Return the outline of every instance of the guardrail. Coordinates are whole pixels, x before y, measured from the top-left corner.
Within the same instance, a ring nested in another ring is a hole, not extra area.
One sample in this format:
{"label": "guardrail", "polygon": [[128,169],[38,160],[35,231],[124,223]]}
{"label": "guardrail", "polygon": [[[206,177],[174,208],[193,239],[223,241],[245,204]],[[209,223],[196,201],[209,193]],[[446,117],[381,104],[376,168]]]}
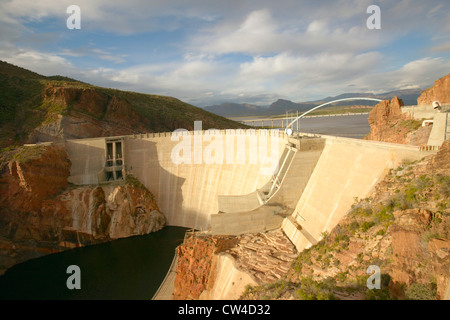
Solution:
{"label": "guardrail", "polygon": [[434,146],[429,145],[425,146],[419,146],[419,150],[422,151],[436,151],[440,150],[441,146]]}

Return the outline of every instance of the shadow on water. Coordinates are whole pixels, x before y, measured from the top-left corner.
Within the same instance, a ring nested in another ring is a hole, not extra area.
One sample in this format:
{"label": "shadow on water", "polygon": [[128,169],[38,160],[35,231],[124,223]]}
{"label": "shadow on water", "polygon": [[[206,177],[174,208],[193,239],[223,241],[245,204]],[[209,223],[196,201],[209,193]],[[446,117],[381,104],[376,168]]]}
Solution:
{"label": "shadow on water", "polygon": [[[166,227],[161,230],[147,235],[121,239],[102,244],[83,247],[58,253],[27,261],[10,268],[0,279],[0,299],[136,299],[151,299],[163,280],[170,266],[175,253],[175,248],[182,243],[187,228],[177,227]],[[69,290],[66,285],[66,280],[72,275],[65,272],[70,265],[78,265],[81,270],[81,289]]]}

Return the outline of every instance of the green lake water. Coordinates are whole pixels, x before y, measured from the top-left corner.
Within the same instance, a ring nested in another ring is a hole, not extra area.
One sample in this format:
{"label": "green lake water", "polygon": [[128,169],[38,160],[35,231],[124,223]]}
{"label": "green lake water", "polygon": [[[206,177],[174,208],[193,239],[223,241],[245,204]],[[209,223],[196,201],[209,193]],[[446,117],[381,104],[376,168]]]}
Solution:
{"label": "green lake water", "polygon": [[[30,260],[12,267],[0,278],[0,299],[100,299],[104,300],[115,299],[131,299],[136,300],[151,299],[165,277],[174,257],[176,247],[182,243],[187,228],[177,227],[166,227],[159,231],[146,235],[116,240],[106,243],[74,249]],[[71,274],[66,273],[69,265],[77,265],[81,272],[81,289],[68,289],[66,283]]]}

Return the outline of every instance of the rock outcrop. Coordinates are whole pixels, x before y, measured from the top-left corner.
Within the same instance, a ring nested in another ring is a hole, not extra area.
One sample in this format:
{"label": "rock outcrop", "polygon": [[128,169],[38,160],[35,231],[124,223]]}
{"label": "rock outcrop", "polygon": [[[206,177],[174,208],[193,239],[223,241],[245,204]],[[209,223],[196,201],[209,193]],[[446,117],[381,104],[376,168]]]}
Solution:
{"label": "rock outcrop", "polygon": [[[177,247],[177,253],[178,259],[176,275],[174,287],[173,300],[186,300],[199,299],[200,295],[207,287],[212,285],[210,277],[214,253],[217,250],[215,245],[211,238],[207,237],[194,237],[196,236],[187,238],[183,245]],[[219,241],[223,239],[218,238]]]}
{"label": "rock outcrop", "polygon": [[71,164],[64,146],[37,146],[23,147],[0,154],[0,210],[4,213],[5,209],[12,212],[29,212],[39,210],[42,204],[43,199],[49,198],[57,194],[67,186],[67,180],[69,176]]}
{"label": "rock outcrop", "polygon": [[129,236],[146,234],[161,229],[165,224],[165,217],[159,210],[152,194],[135,178],[128,177],[127,182],[121,185],[86,186],[80,187],[68,186],[67,179],[69,175],[70,165],[64,146],[53,146],[44,146],[22,147],[9,153],[2,154],[2,161],[0,181],[0,273],[15,264],[34,257],[75,247],[98,243]]}
{"label": "rock outcrop", "polygon": [[[407,209],[409,210],[398,211],[394,213],[395,221],[390,231],[392,238],[392,248],[391,281],[389,285],[391,296],[400,299],[404,299],[409,292],[404,288],[418,287],[422,292],[426,290],[436,290],[435,296],[429,298],[445,299],[450,297],[446,296],[446,291],[450,284],[450,239],[434,238],[426,239],[427,236],[433,236],[427,231],[433,227],[432,220],[437,218],[431,211],[424,209]],[[436,288],[432,288],[435,284]]]}
{"label": "rock outcrop", "polygon": [[450,140],[445,140],[447,141],[444,141],[439,151],[435,156],[431,157],[427,164],[426,171],[431,172],[435,174],[448,174],[450,171]]}
{"label": "rock outcrop", "polygon": [[433,101],[438,101],[442,104],[450,104],[450,74],[449,74],[435,81],[433,85],[429,88],[423,91],[417,100],[417,105],[431,105]]}
{"label": "rock outcrop", "polygon": [[56,86],[50,85],[44,90],[43,105],[47,107],[49,111],[45,122],[38,127],[34,129],[30,136],[29,142],[56,141],[54,140],[85,138],[107,136],[124,135],[147,131],[148,121],[135,111],[129,103],[124,99],[102,93],[92,88]]}
{"label": "rock outcrop", "polygon": [[[288,270],[297,253],[294,246],[280,229],[263,233],[248,234],[239,236],[197,236],[187,237],[183,245],[177,248],[178,261],[174,292],[174,299],[209,299],[217,278],[228,278],[228,274],[217,275],[216,264],[219,255],[226,255],[232,259],[235,270],[244,271],[253,282],[261,284],[268,281],[280,280]],[[239,284],[233,283],[235,287],[244,286],[248,283]]]}
{"label": "rock outcrop", "polygon": [[404,144],[419,145],[426,145],[431,131],[431,126],[421,127],[421,122],[412,119],[406,114],[401,111],[403,104],[402,100],[396,97],[391,100],[384,100],[379,103],[370,111],[368,121],[370,125],[370,132],[364,139],[379,141]]}

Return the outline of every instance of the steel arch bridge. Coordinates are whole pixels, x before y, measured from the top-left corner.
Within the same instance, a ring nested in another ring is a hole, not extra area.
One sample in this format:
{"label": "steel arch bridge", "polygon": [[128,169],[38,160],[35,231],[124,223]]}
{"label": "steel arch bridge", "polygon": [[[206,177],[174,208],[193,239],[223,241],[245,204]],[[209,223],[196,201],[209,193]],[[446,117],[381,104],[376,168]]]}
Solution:
{"label": "steel arch bridge", "polygon": [[347,98],[339,99],[324,103],[309,110],[296,118],[287,125],[285,130],[287,131],[293,124],[301,118],[305,116],[309,113],[315,110],[330,104],[343,101],[360,100],[364,100],[380,102],[383,100],[374,98],[357,97],[353,97],[351,98]]}

